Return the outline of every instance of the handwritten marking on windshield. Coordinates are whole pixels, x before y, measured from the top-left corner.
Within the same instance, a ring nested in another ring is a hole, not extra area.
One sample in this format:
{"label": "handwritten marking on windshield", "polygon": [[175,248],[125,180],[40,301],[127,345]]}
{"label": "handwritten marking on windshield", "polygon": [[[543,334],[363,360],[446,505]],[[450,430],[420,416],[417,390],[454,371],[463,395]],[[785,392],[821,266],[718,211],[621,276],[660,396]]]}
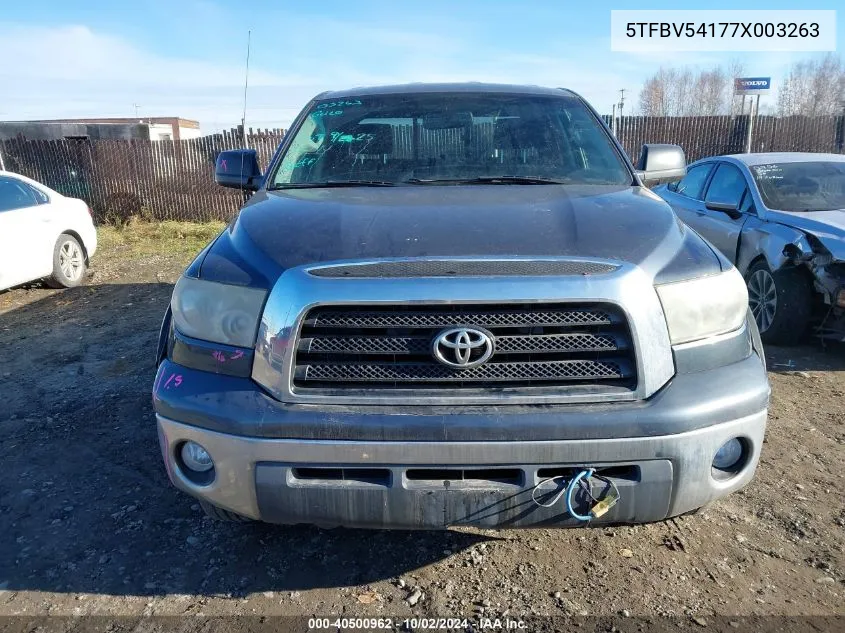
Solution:
{"label": "handwritten marking on windshield", "polygon": [[345,134],[335,131],[330,133],[330,142],[350,143],[360,141],[365,141],[369,142],[375,140],[375,135],[371,133]]}
{"label": "handwritten marking on windshield", "polygon": [[316,110],[322,110],[339,107],[350,107],[361,106],[362,102],[356,99],[354,100],[343,100],[332,102],[326,103],[322,103],[316,106]]}
{"label": "handwritten marking on windshield", "polygon": [[329,111],[326,110],[313,112],[310,116],[315,119],[325,117],[338,116],[343,114],[343,109],[339,110]]}

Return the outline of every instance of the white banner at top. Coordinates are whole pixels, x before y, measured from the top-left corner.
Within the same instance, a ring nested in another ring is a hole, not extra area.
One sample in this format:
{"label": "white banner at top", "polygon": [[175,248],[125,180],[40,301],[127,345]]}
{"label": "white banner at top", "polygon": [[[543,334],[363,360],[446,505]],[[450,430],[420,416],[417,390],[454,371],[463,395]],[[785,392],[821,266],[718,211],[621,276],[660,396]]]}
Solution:
{"label": "white banner at top", "polygon": [[758,52],[812,52],[836,50],[836,10],[611,10],[611,50],[617,52],[669,52],[673,51]]}

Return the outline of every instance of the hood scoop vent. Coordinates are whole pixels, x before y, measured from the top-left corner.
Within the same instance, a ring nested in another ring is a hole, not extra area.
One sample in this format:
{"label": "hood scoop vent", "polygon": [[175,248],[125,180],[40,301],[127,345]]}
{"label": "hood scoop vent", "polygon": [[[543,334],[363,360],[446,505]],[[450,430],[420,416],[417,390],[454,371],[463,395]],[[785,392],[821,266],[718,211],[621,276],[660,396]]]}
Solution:
{"label": "hood scoop vent", "polygon": [[610,274],[620,267],[611,263],[572,259],[512,259],[427,259],[393,260],[324,266],[310,268],[307,272],[312,276],[332,278],[406,278],[431,277],[521,276],[581,276]]}

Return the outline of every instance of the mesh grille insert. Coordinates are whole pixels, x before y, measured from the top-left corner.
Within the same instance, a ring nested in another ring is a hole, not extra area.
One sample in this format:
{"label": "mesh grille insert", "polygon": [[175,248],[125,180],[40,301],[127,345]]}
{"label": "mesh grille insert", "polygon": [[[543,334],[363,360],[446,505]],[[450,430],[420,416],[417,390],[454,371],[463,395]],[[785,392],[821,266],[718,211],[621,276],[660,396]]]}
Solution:
{"label": "mesh grille insert", "polygon": [[501,311],[471,309],[464,311],[459,311],[438,313],[409,311],[388,312],[382,311],[325,311],[306,318],[306,324],[321,327],[350,328],[389,328],[393,327],[424,328],[439,328],[461,325],[471,325],[488,328],[503,327],[522,327],[532,325],[566,326],[587,325],[603,325],[612,323],[612,318],[609,312],[602,310],[562,309],[555,311],[531,310],[518,311],[500,310]]}
{"label": "mesh grille insert", "polygon": [[[343,354],[380,354],[397,355],[420,354],[428,352],[432,345],[429,337],[405,337],[361,336],[357,335],[341,336],[336,335],[299,339],[299,349],[308,353]],[[502,353],[539,353],[593,351],[610,351],[624,349],[625,341],[619,337],[609,334],[575,333],[525,336],[505,335],[496,338],[496,349]]]}
{"label": "mesh grille insert", "polygon": [[[636,365],[629,328],[623,313],[612,304],[599,303],[478,305],[450,305],[326,306],[312,309],[303,320],[296,346],[292,386],[298,393],[313,390],[341,396],[345,389],[384,391],[395,389],[414,389],[433,394],[439,389],[495,389],[539,386],[618,387],[634,388],[636,384]],[[493,340],[493,354],[487,361],[474,367],[453,367],[437,360],[433,354],[434,342],[441,333],[455,327],[482,328]]]}
{"label": "mesh grille insert", "polygon": [[506,363],[493,362],[466,369],[455,369],[436,363],[405,364],[401,363],[392,364],[374,363],[360,364],[342,363],[319,363],[297,366],[296,378],[309,381],[332,382],[437,382],[546,381],[562,380],[618,379],[627,377],[630,373],[615,361],[573,360],[544,362]]}

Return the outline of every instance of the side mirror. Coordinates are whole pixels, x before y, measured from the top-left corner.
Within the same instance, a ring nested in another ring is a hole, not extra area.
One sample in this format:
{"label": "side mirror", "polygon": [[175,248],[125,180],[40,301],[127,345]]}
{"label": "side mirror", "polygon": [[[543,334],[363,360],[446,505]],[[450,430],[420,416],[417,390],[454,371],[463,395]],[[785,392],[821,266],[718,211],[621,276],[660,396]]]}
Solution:
{"label": "side mirror", "polygon": [[636,168],[639,176],[645,185],[657,184],[663,181],[679,180],[686,175],[686,164],[684,152],[680,146],[668,144],[644,144]]}
{"label": "side mirror", "polygon": [[705,207],[710,210],[722,212],[724,213],[733,219],[737,219],[743,215],[738,209],[738,205],[734,203],[716,202],[712,201],[710,202],[705,202]]}
{"label": "side mirror", "polygon": [[257,190],[261,185],[262,177],[258,162],[256,150],[250,149],[240,149],[236,150],[229,150],[220,152],[217,158],[215,168],[215,182],[220,186],[252,191]]}

